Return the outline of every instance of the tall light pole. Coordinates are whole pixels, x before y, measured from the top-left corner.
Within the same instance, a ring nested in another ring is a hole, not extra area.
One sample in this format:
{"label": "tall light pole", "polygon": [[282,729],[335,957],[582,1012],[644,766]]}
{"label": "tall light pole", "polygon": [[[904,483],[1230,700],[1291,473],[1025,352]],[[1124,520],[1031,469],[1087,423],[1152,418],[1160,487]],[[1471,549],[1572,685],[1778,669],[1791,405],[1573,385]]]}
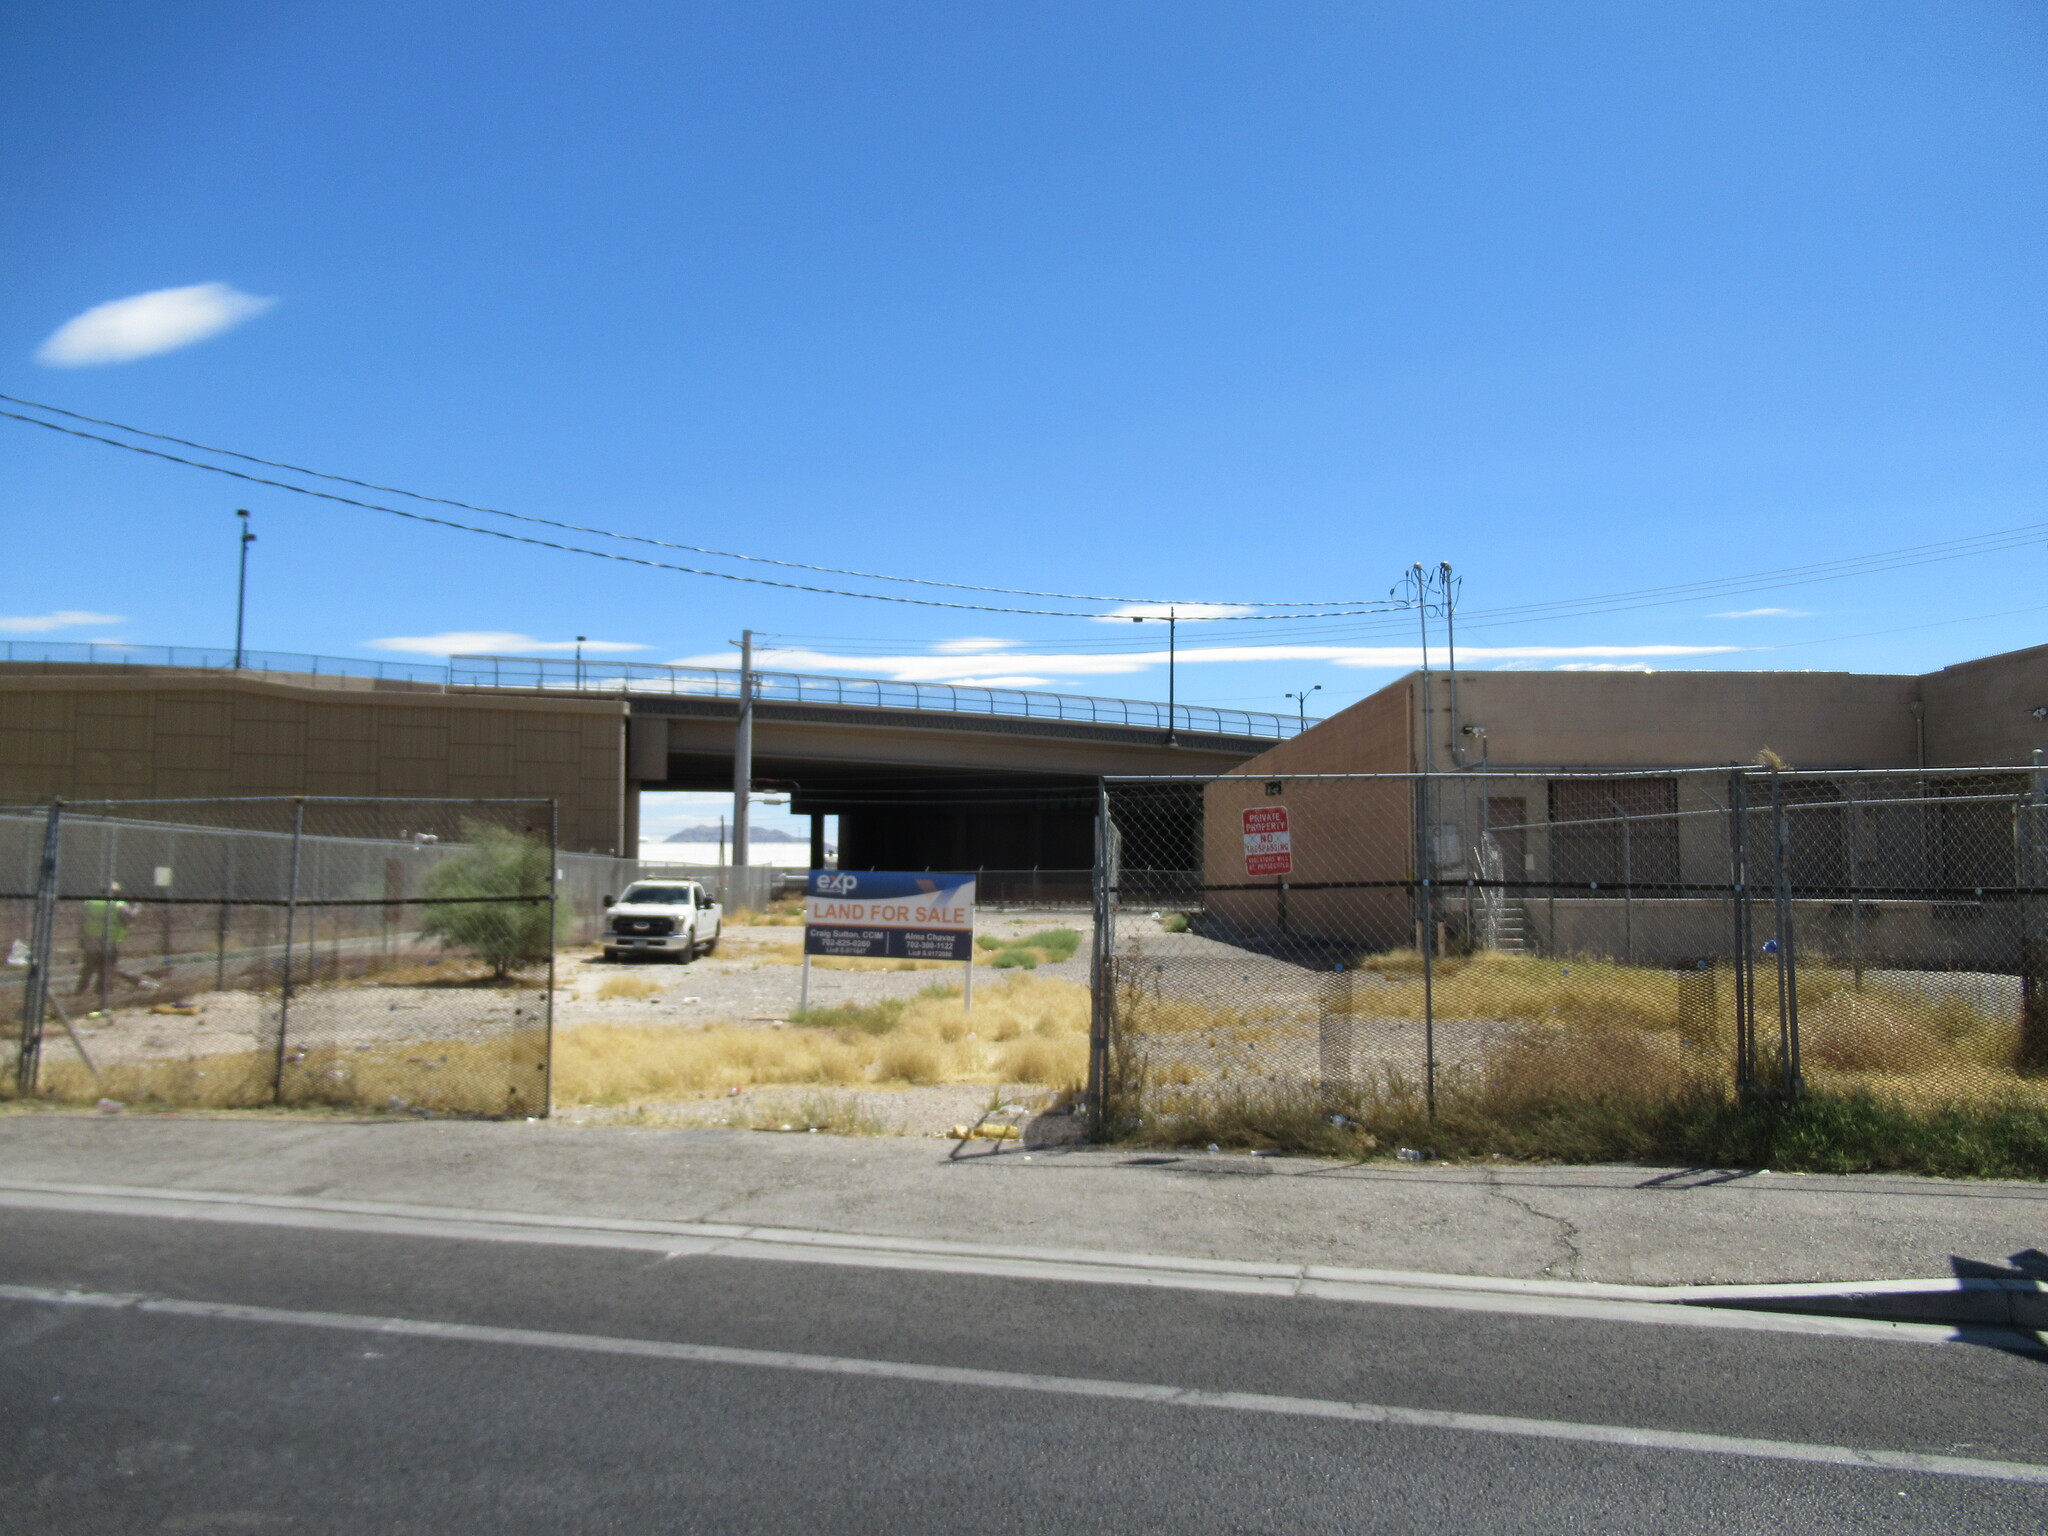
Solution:
{"label": "tall light pole", "polygon": [[1321,691],[1321,685],[1314,685],[1304,691],[1284,694],[1284,696],[1297,702],[1299,729],[1305,730],[1305,702],[1308,696],[1314,692]]}
{"label": "tall light pole", "polygon": [[580,690],[583,683],[582,647],[588,637],[579,634],[575,639],[575,670],[576,686]]}
{"label": "tall light pole", "polygon": [[[1169,689],[1167,746],[1177,745],[1176,665],[1177,657],[1177,610],[1170,606],[1166,619],[1169,625]],[[1156,620],[1159,615],[1133,615],[1133,622],[1143,623],[1148,616]]]}
{"label": "tall light pole", "polygon": [[235,631],[235,650],[234,669],[238,671],[244,667],[244,645],[248,559],[249,546],[257,540],[249,526],[250,512],[245,509],[238,509],[236,515],[240,519],[237,609]]}

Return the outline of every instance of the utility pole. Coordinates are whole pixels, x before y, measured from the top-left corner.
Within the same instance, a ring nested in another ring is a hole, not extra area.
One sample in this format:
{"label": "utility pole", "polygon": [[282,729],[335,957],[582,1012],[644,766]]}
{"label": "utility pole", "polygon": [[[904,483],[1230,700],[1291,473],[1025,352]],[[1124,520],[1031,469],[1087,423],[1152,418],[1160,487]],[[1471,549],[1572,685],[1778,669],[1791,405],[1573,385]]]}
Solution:
{"label": "utility pole", "polygon": [[752,774],[752,706],[753,702],[752,633],[751,629],[742,631],[738,705],[734,757],[732,839],[731,864],[744,869],[749,863],[749,798]]}
{"label": "utility pole", "polygon": [[251,514],[245,509],[238,509],[236,515],[240,520],[237,612],[236,616],[234,669],[238,671],[244,667],[244,644],[248,555],[249,545],[256,541],[256,537],[250,530],[248,520]]}
{"label": "utility pole", "polygon": [[1413,567],[1410,579],[1414,585],[1421,639],[1421,679],[1422,689],[1421,708],[1423,719],[1423,754],[1421,767],[1425,775],[1433,770],[1433,740],[1434,730],[1427,616],[1432,584],[1428,573],[1418,561]]}

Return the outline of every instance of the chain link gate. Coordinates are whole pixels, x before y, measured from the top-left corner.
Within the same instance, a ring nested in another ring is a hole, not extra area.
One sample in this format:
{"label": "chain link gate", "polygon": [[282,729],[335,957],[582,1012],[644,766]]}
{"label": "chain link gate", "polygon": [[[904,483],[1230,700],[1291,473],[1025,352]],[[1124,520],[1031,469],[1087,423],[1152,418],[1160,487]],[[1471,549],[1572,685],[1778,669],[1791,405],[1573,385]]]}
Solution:
{"label": "chain link gate", "polygon": [[1105,780],[1098,814],[1091,1105],[1102,1133],[1141,1123],[1194,1125],[1224,1110],[1358,1115],[1399,1105],[1434,1116],[1446,1103],[1499,1115],[1601,1100],[1653,1101],[1698,1092],[1793,1098],[1812,1088],[1875,1093],[1923,1106],[2013,1096],[2038,1101],[2048,1060],[2048,971],[2040,769],[1829,773],[1758,768],[1613,774],[1500,772]]}
{"label": "chain link gate", "polygon": [[567,933],[558,896],[563,874],[552,801],[274,799],[56,803],[0,813],[0,942],[10,961],[0,983],[18,999],[13,1091],[24,1095],[206,1106],[311,1105],[489,1116],[545,1115],[550,1101],[554,947]]}

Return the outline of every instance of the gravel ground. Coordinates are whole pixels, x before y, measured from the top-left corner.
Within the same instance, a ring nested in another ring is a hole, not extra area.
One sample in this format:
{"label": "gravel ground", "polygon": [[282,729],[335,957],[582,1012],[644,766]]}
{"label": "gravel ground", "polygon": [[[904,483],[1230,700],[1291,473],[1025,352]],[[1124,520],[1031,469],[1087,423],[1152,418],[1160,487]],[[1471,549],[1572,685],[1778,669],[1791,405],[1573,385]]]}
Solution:
{"label": "gravel ground", "polygon": [[[734,927],[726,929],[716,954],[682,964],[670,962],[618,963],[605,961],[595,949],[566,953],[558,958],[557,1028],[600,1022],[693,1025],[709,1023],[764,1024],[786,1022],[798,1006],[801,983],[799,927]],[[868,969],[907,962],[845,962],[813,963],[810,987],[810,1006],[818,1008],[912,997],[932,984],[958,988],[965,968],[958,964],[930,963],[917,970]],[[1082,936],[1072,959],[1038,967],[1035,974],[1086,983],[1090,924],[1070,913],[1007,912],[982,918],[978,931],[998,938],[1020,937],[1057,927],[1074,928]],[[984,951],[976,966],[976,986],[999,985],[1007,973],[988,966]],[[649,996],[601,996],[607,985],[642,983],[653,990]]]}

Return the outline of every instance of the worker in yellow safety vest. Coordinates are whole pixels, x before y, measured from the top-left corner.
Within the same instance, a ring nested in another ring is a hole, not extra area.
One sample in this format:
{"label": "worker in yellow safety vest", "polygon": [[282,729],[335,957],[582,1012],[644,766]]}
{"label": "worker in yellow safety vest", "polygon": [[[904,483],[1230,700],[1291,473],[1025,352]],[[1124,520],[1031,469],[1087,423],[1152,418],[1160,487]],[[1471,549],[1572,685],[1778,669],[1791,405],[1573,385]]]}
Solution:
{"label": "worker in yellow safety vest", "polygon": [[105,897],[88,900],[82,904],[81,925],[81,968],[74,994],[84,994],[97,986],[106,987],[115,977],[133,986],[147,986],[143,978],[121,970],[119,966],[119,948],[127,935],[127,921],[137,910],[134,905],[119,899],[122,888],[118,882],[111,882]]}

